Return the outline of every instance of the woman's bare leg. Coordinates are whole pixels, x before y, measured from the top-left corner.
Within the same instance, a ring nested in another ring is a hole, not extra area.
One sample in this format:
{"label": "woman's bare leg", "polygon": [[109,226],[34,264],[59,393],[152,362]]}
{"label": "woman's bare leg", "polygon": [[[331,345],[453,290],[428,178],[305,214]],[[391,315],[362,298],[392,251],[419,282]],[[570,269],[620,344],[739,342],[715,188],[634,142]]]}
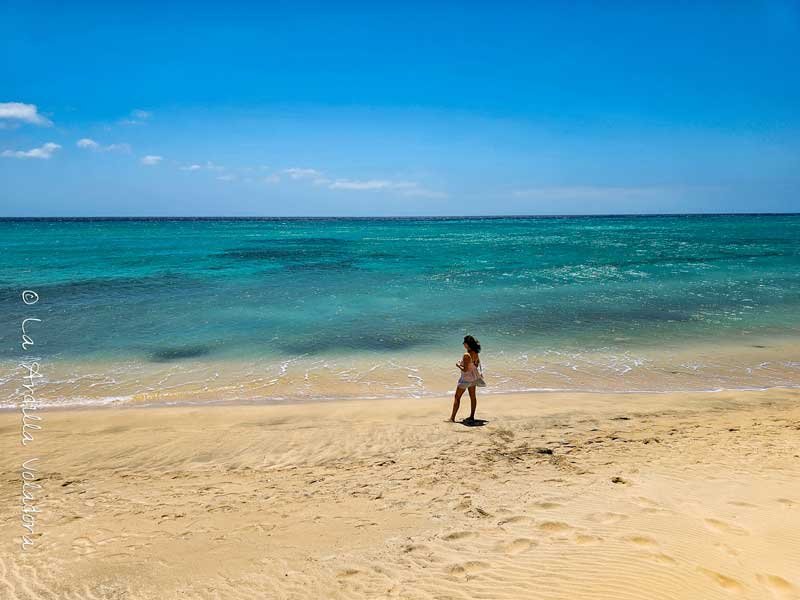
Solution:
{"label": "woman's bare leg", "polygon": [[457,387],[455,392],[453,405],[452,412],[450,419],[451,422],[454,422],[458,411],[460,406],[460,399],[463,394],[465,390],[461,387]]}
{"label": "woman's bare leg", "polygon": [[476,409],[477,404],[476,391],[476,386],[471,386],[468,388],[471,404],[471,410],[469,418],[470,420],[474,420]]}

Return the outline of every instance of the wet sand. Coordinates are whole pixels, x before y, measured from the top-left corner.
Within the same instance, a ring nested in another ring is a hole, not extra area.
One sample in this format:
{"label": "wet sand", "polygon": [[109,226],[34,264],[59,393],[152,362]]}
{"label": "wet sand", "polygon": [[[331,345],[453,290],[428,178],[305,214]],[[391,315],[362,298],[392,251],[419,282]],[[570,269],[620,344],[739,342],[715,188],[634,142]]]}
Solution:
{"label": "wet sand", "polygon": [[[185,404],[210,404],[283,403],[437,397],[450,394],[460,374],[454,363],[461,358],[458,347],[455,352],[361,353],[334,357],[306,356],[275,358],[186,359],[162,362],[139,360],[66,360],[49,361],[42,368],[48,380],[37,387],[38,402],[49,408],[99,408],[105,406],[155,406]],[[790,339],[773,337],[734,343],[694,343],[676,348],[654,340],[650,346],[585,351],[547,350],[536,353],[518,350],[496,353],[482,352],[488,393],[596,392],[610,393],[682,391],[693,392],[741,389],[797,388],[800,381],[800,346],[795,335]],[[0,370],[0,410],[13,408],[24,373],[16,360],[0,364]]]}

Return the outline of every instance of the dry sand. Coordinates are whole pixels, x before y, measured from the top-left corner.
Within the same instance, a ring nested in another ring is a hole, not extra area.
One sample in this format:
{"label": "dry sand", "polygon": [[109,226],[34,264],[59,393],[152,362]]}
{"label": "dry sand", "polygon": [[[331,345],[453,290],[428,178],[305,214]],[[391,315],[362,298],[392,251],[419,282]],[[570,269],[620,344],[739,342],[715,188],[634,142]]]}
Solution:
{"label": "dry sand", "polygon": [[[0,598],[11,600],[315,598],[591,598],[626,599],[800,598],[800,393],[794,390],[692,394],[542,394],[485,396],[478,413],[489,422],[480,428],[444,423],[451,400],[360,401],[282,406],[194,407],[47,412],[34,444],[24,451],[19,442],[19,413],[0,414]],[[41,489],[34,547],[21,551],[20,462],[32,456],[40,457]]]}

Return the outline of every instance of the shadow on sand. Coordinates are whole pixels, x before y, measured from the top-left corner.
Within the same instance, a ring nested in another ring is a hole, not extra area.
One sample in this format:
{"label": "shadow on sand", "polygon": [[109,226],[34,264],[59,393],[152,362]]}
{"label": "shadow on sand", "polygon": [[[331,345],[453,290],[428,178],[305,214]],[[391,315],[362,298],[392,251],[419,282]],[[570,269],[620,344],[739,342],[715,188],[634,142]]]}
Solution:
{"label": "shadow on sand", "polygon": [[464,419],[459,422],[463,425],[469,427],[481,427],[486,425],[489,421],[481,419]]}

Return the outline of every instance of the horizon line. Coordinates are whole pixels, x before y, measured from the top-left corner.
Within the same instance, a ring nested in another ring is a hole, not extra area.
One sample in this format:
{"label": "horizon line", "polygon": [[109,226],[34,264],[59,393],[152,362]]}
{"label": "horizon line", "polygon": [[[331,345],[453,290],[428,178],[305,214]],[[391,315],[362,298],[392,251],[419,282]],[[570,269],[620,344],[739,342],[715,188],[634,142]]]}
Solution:
{"label": "horizon line", "polygon": [[711,217],[734,216],[800,216],[799,211],[789,211],[785,212],[724,212],[670,213],[613,213],[559,214],[449,215],[385,215],[381,216],[333,215],[326,216],[318,215],[303,216],[299,215],[283,216],[257,215],[243,216],[221,215],[210,216],[190,215],[175,215],[159,216],[155,215],[117,216],[102,215],[92,216],[0,216],[0,221],[44,221],[48,220],[83,221],[97,220],[102,221],[173,220],[373,220],[444,220],[451,219],[474,220],[576,218],[599,218],[632,217],[652,218],[663,217]]}

